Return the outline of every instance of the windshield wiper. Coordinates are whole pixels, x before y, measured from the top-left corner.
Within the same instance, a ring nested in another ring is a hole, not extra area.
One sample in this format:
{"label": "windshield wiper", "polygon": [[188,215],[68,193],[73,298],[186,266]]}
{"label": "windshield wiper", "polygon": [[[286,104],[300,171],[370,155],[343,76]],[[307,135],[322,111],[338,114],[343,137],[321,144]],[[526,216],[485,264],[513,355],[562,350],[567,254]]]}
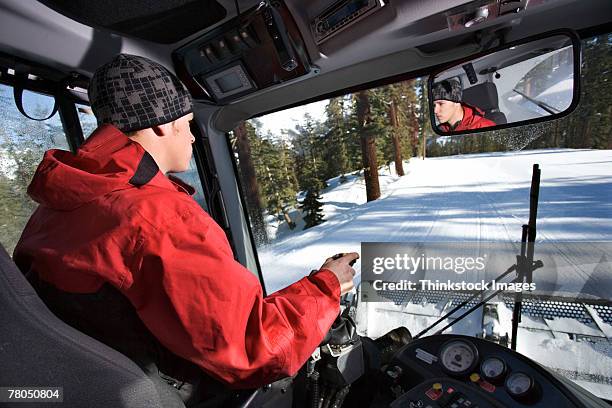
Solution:
{"label": "windshield wiper", "polygon": [[[517,271],[522,282],[524,280],[531,285],[533,278],[533,271],[538,268],[534,264],[533,259],[536,234],[536,222],[539,196],[540,180],[541,171],[538,164],[533,165],[532,181],[530,189],[530,202],[529,219],[528,224],[522,226],[521,255],[517,257]],[[522,298],[522,292],[515,293],[515,304],[513,309],[512,334],[511,346],[512,350],[516,350],[516,340],[518,332],[518,324],[521,320]]]}
{"label": "windshield wiper", "polygon": [[[499,281],[509,274],[516,271],[518,276],[510,282],[515,283],[526,283],[531,284],[533,279],[533,271],[543,266],[542,260],[533,261],[536,232],[537,209],[539,197],[540,176],[541,172],[537,163],[533,165],[532,181],[530,191],[530,208],[528,224],[522,226],[521,253],[517,257],[517,262],[494,280]],[[516,351],[516,342],[518,331],[518,325],[521,320],[522,300],[522,292],[515,293],[515,302],[513,310],[511,348]],[[415,339],[419,338],[443,321],[468,304],[474,299],[484,294],[486,289],[476,293],[455,307],[431,325],[412,338]],[[499,289],[495,291],[490,295],[473,306],[457,318],[435,333],[437,335],[442,333],[483,305],[498,294],[504,290]]]}
{"label": "windshield wiper", "polygon": [[[419,338],[441,322],[468,304],[474,299],[482,295],[486,291],[484,290],[474,294],[464,301],[459,304],[431,325],[413,337],[415,339]],[[463,314],[443,328],[437,331],[435,334],[440,334],[453,325],[477,309],[500,292],[503,290],[498,290],[469,309]],[[494,280],[498,282],[503,278],[512,272],[516,271],[517,265],[515,264]],[[518,277],[511,282],[517,283]]]}
{"label": "windshield wiper", "polygon": [[550,114],[557,114],[562,112],[558,109],[542,101],[532,98],[521,92],[515,89],[512,90],[529,101],[533,103],[539,107],[543,109]]}

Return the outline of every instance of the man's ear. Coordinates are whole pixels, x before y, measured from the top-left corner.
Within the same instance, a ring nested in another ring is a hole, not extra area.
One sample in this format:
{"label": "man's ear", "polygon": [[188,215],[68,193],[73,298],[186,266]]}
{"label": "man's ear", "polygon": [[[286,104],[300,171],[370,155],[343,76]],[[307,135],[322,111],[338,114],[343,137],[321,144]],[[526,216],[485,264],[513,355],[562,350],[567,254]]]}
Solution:
{"label": "man's ear", "polygon": [[153,126],[152,129],[156,136],[161,137],[167,136],[171,135],[174,131],[173,126],[173,122],[169,122],[171,123],[167,123],[159,125]]}

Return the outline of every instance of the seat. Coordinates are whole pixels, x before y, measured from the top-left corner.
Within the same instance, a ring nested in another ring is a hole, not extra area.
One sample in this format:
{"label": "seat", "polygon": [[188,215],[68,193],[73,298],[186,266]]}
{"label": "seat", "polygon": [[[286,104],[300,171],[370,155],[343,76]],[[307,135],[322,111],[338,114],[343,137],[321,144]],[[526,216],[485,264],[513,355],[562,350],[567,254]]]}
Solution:
{"label": "seat", "polygon": [[[19,387],[63,387],[63,406],[78,407],[163,407],[162,402],[153,383],[137,365],[125,356],[67,325],[51,313],[13,262],[4,248],[0,246],[0,385]],[[3,407],[25,408],[29,404],[22,402],[12,404],[4,402]]]}
{"label": "seat", "polygon": [[485,118],[492,120],[495,124],[500,125],[507,123],[507,119],[504,113],[499,111],[499,104],[497,88],[495,84],[491,82],[487,82],[470,87],[463,90],[463,94],[462,101],[471,106],[481,109],[484,113]]}

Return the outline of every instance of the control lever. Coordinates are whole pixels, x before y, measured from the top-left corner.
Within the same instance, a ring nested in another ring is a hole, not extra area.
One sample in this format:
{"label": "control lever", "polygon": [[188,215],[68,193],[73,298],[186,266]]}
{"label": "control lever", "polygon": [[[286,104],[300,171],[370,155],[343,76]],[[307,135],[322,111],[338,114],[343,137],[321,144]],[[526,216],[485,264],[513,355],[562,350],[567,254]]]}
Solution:
{"label": "control lever", "polygon": [[330,329],[323,340],[321,346],[328,344],[332,346],[341,346],[350,344],[355,341],[358,337],[356,330],[356,325],[354,321],[350,316],[350,307],[347,307],[336,319],[333,323]]}
{"label": "control lever", "polygon": [[[331,257],[335,260],[338,259],[346,255],[345,253],[338,253]],[[353,259],[353,260],[349,262],[349,266],[354,266],[355,262],[356,264],[357,259]]]}
{"label": "control lever", "polygon": [[[346,306],[343,312],[339,314],[333,323],[330,329],[321,343],[321,347],[326,344],[335,345],[342,345],[350,343],[356,335],[356,324],[350,316],[350,306]],[[344,253],[339,253],[332,256],[331,258],[335,260],[344,256]],[[348,262],[351,267],[356,263],[357,259]]]}

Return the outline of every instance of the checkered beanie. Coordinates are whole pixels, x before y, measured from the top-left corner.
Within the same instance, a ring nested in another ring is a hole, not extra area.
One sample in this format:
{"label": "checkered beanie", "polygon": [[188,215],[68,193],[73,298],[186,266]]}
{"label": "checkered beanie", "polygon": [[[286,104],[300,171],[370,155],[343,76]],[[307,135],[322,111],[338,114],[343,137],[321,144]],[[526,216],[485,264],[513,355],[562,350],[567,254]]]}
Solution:
{"label": "checkered beanie", "polygon": [[192,102],[189,94],[178,78],[160,64],[143,57],[125,54],[119,54],[113,60],[98,68],[91,79],[88,92],[91,106],[99,125],[106,123],[113,125],[123,132],[135,131],[171,122],[192,111]]}
{"label": "checkered beanie", "polygon": [[434,100],[446,100],[454,102],[461,102],[462,98],[462,89],[461,85],[458,81],[454,80],[444,80],[434,84],[432,91]]}

